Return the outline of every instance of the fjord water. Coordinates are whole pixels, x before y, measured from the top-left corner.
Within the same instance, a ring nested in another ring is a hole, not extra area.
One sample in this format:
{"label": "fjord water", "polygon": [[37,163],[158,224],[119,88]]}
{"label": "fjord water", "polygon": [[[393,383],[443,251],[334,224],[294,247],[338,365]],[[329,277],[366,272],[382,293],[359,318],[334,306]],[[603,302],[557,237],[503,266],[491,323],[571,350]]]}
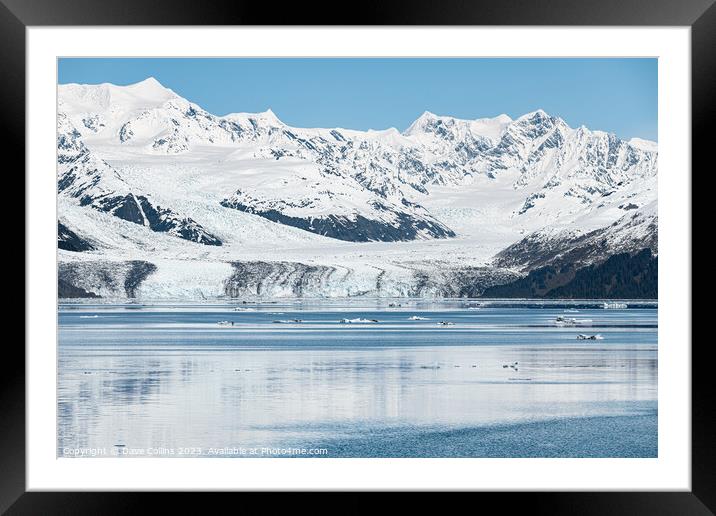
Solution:
{"label": "fjord water", "polygon": [[[657,457],[657,312],[655,303],[630,304],[627,309],[602,309],[600,303],[405,301],[332,301],[285,301],[274,303],[153,305],[61,304],[59,315],[58,377],[58,456],[96,455],[177,456],[302,456],[317,453],[324,457]],[[557,316],[591,321],[591,326],[556,326]],[[578,334],[601,334],[602,340],[577,340]]]}

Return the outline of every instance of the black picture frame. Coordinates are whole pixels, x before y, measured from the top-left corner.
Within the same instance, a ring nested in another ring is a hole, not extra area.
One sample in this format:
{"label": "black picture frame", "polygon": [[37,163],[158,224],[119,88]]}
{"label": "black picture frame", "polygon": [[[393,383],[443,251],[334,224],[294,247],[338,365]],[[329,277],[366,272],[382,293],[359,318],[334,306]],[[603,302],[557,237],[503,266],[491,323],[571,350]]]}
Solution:
{"label": "black picture frame", "polygon": [[[2,141],[17,160],[13,168],[18,178],[25,165],[25,31],[28,26],[101,25],[418,25],[691,26],[692,62],[692,168],[706,175],[713,167],[706,164],[712,153],[708,129],[716,112],[713,96],[716,86],[716,0],[545,0],[441,1],[415,0],[411,2],[365,0],[343,17],[335,3],[324,6],[322,2],[284,4],[223,0],[200,2],[188,0],[122,0],[101,2],[89,0],[0,0],[0,60],[2,67],[0,106]],[[514,493],[479,493],[480,498],[539,514],[711,514],[716,510],[715,405],[710,398],[712,382],[707,358],[710,342],[706,339],[692,348],[692,491],[688,492]],[[2,383],[0,429],[0,512],[11,514],[107,514],[136,512],[161,495],[162,511],[206,512],[207,504],[185,494],[25,492],[25,355],[17,340],[5,340],[6,364],[0,377]],[[361,498],[347,505],[359,512],[371,510],[373,502]],[[266,503],[264,499],[241,494],[241,508]],[[25,277],[33,272],[24,266]],[[685,180],[694,175],[684,171]],[[423,497],[412,497],[420,503]]]}

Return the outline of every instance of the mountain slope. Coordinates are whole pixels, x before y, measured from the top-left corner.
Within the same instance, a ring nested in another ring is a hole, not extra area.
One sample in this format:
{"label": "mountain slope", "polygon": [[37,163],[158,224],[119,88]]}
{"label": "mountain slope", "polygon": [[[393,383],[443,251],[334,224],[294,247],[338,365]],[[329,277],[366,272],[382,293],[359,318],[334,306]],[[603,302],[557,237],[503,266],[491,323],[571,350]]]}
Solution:
{"label": "mountain slope", "polygon": [[494,262],[496,266],[530,270],[548,265],[560,267],[568,263],[578,267],[603,261],[610,256],[621,253],[634,253],[643,249],[650,249],[654,254],[658,254],[658,222],[657,203],[654,201],[643,207],[631,210],[610,225],[591,231],[580,230],[578,222],[566,228],[546,228],[533,233],[505,249],[496,255]]}
{"label": "mountain slope", "polygon": [[[476,295],[495,281],[510,281],[540,266],[570,262],[581,268],[613,254],[647,248],[656,251],[657,231],[656,205],[658,156],[655,143],[637,139],[626,141],[604,132],[569,127],[564,120],[540,110],[513,119],[505,115],[469,121],[425,112],[406,130],[358,131],[341,128],[299,128],[286,125],[272,112],[213,115],[150,78],[132,86],[61,84],[58,89],[58,201],[62,226],[58,239],[61,263],[94,263],[129,271],[137,259],[157,266],[155,271],[135,291],[140,295],[227,295],[226,282],[235,276],[235,263],[274,263],[260,270],[336,270],[317,283],[285,290],[263,284],[262,292],[325,295]],[[84,284],[84,291],[122,296],[122,288]],[[192,288],[185,276],[190,274],[201,287]]]}
{"label": "mountain slope", "polygon": [[652,254],[651,249],[643,249],[633,254],[625,253],[611,255],[603,261],[576,269],[574,264],[567,264],[560,267],[550,265],[531,270],[527,276],[506,284],[488,287],[480,294],[485,297],[510,298],[607,299],[658,299],[658,258]]}
{"label": "mountain slope", "polygon": [[81,135],[64,114],[60,113],[58,117],[58,190],[61,195],[78,200],[80,206],[88,206],[130,222],[148,227],[152,231],[163,232],[189,240],[208,245],[221,245],[221,241],[207,232],[191,218],[183,217],[171,209],[155,205],[146,195],[135,195],[130,186],[114,168],[100,158],[81,141]]}

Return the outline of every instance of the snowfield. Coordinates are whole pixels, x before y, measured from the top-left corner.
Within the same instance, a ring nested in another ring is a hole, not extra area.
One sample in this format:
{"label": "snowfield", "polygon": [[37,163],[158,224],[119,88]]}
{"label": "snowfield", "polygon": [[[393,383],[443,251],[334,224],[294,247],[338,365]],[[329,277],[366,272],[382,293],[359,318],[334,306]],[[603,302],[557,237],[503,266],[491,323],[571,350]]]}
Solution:
{"label": "snowfield", "polygon": [[[490,285],[512,279],[569,251],[585,265],[614,253],[648,247],[657,252],[657,143],[635,138],[627,142],[602,131],[569,127],[563,120],[539,110],[513,120],[504,114],[491,119],[463,120],[424,113],[407,130],[359,131],[336,128],[305,129],[286,126],[273,112],[212,115],[150,78],[132,86],[61,84],[58,89],[58,220],[73,238],[73,246],[59,238],[61,270],[74,287],[103,297],[174,298],[333,296],[471,296]],[[587,250],[599,240],[599,253]],[[76,252],[78,238],[88,245]]]}

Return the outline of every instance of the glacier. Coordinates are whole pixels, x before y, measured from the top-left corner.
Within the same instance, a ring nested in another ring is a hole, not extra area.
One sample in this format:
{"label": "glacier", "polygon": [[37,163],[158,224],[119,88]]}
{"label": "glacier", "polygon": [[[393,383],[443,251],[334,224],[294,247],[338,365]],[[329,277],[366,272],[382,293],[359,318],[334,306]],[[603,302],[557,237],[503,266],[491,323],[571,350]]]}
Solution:
{"label": "glacier", "polygon": [[64,84],[58,86],[57,148],[59,296],[152,299],[201,299],[261,297],[476,297],[489,287],[510,282],[541,266],[568,263],[584,267],[623,252],[635,253],[645,248],[658,253],[657,143],[635,138],[627,141],[607,132],[571,126],[541,109],[513,119],[506,115],[469,121],[425,112],[403,132],[394,129],[361,131],[342,128],[296,128],[283,123],[273,112],[214,115],[150,78],[130,86]]}

